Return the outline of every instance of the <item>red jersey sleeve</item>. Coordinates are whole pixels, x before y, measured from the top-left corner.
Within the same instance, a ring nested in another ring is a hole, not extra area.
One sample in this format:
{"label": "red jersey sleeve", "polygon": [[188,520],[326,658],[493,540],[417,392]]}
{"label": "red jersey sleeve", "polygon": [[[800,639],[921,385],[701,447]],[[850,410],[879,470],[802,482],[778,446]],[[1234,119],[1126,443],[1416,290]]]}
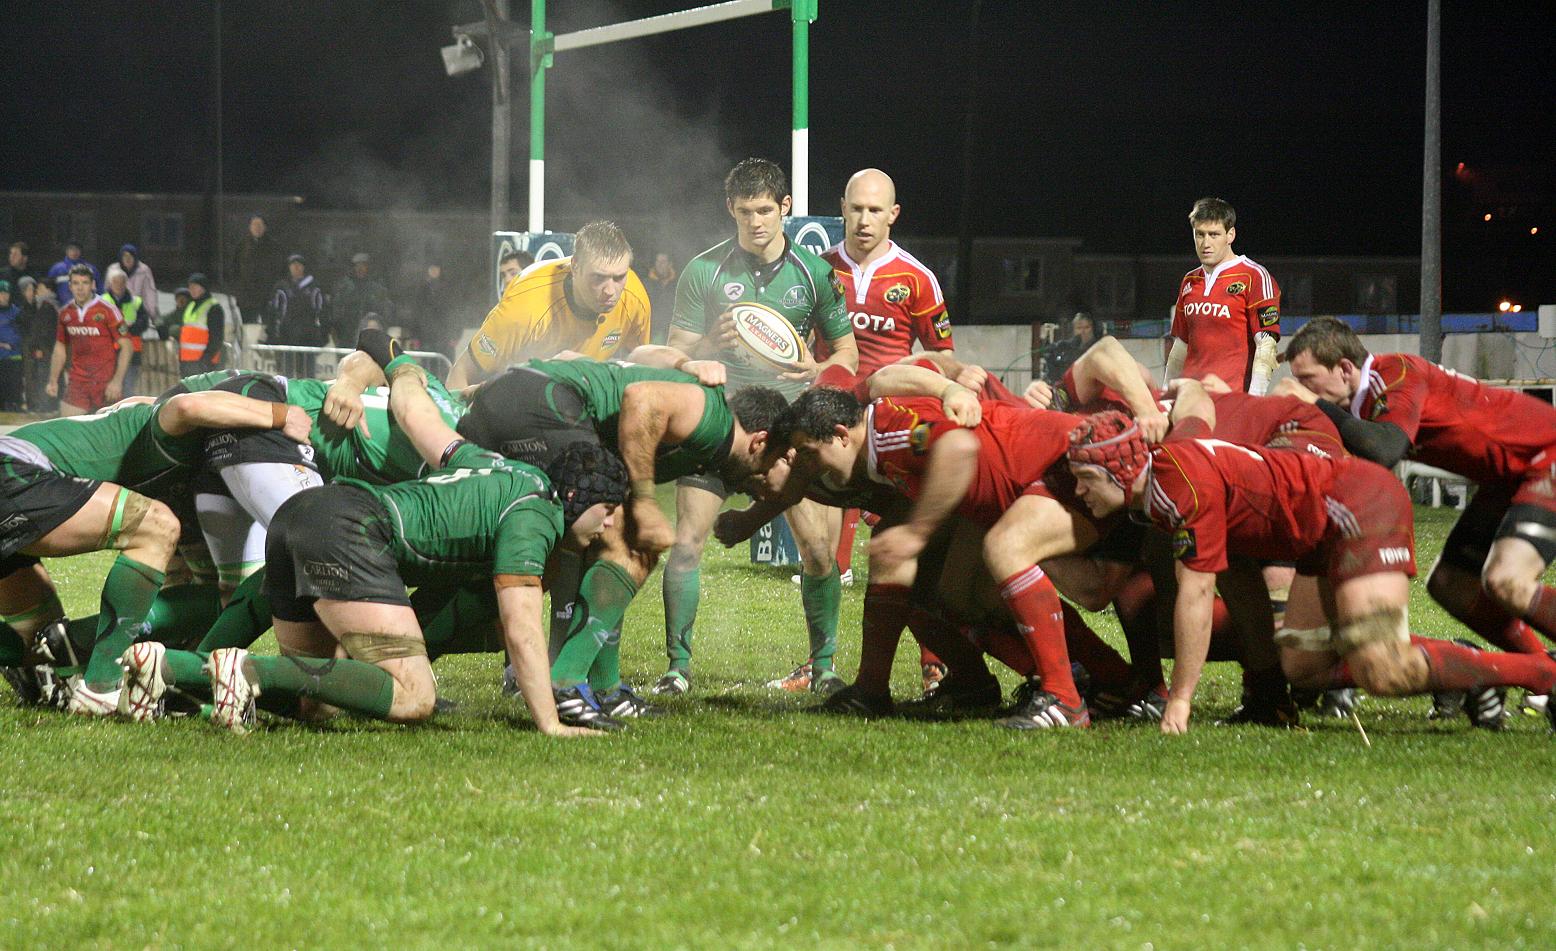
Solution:
{"label": "red jersey sleeve", "polygon": [[1398,354],[1386,354],[1374,358],[1366,383],[1369,391],[1361,409],[1361,418],[1376,422],[1389,422],[1399,427],[1412,442],[1416,442],[1429,389],[1429,383],[1424,373],[1414,371]]}
{"label": "red jersey sleeve", "polygon": [[1280,336],[1280,290],[1276,281],[1262,265],[1247,261],[1253,271],[1249,285],[1244,294],[1250,336],[1262,332]]}
{"label": "red jersey sleeve", "polygon": [[944,300],[931,274],[924,270],[914,282],[915,291],[913,300],[907,305],[913,320],[913,334],[924,350],[954,350],[951,325]]}
{"label": "red jersey sleeve", "polygon": [[1195,443],[1190,442],[1159,446],[1152,453],[1152,473],[1146,489],[1150,494],[1147,505],[1152,520],[1170,534],[1174,558],[1192,570],[1213,573],[1224,570],[1228,564],[1226,544],[1227,528],[1224,493],[1216,490],[1222,481]]}

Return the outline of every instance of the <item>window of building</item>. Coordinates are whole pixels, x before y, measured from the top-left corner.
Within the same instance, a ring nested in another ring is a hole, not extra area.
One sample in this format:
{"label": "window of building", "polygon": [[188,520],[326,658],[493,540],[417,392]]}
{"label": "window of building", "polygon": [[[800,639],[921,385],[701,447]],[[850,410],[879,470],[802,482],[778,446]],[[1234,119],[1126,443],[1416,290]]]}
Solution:
{"label": "window of building", "polygon": [[1098,271],[1092,278],[1092,309],[1101,313],[1126,313],[1133,312],[1135,305],[1135,284],[1133,272],[1123,269]]}
{"label": "window of building", "polygon": [[1368,314],[1397,314],[1397,277],[1391,274],[1359,274],[1356,280],[1356,306],[1359,313]]}
{"label": "window of building", "polygon": [[1280,280],[1281,286],[1281,311],[1287,314],[1307,316],[1313,314],[1313,278],[1311,274],[1298,273],[1283,275]]}
{"label": "window of building", "polygon": [[143,216],[141,232],[142,244],[149,249],[182,251],[184,247],[184,217],[182,213],[166,212],[164,213],[150,213]]}
{"label": "window of building", "polygon": [[1038,255],[1020,255],[1002,258],[1002,293],[1007,296],[1041,296],[1044,291],[1044,259]]}
{"label": "window of building", "polygon": [[90,259],[95,256],[97,240],[96,213],[89,211],[56,211],[53,215],[53,236],[56,247],[63,249],[64,244],[69,241],[76,241],[82,246],[83,256]]}

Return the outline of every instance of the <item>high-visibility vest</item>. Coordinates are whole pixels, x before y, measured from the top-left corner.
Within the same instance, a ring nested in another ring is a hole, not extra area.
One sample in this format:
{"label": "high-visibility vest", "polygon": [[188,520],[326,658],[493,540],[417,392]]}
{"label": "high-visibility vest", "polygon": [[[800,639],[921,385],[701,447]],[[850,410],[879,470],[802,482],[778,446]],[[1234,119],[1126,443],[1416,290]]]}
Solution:
{"label": "high-visibility vest", "polygon": [[[119,306],[124,322],[126,333],[138,318],[138,313],[144,301],[138,296],[131,295],[128,301],[121,303],[114,298],[115,304]],[[130,334],[134,353],[141,353],[143,346],[143,342],[140,336],[136,334]]]}
{"label": "high-visibility vest", "polygon": [[214,302],[214,298],[208,295],[204,300],[192,301],[186,306],[182,316],[182,326],[180,334],[180,362],[196,362],[203,358],[210,339],[209,329],[207,321],[209,312]]}

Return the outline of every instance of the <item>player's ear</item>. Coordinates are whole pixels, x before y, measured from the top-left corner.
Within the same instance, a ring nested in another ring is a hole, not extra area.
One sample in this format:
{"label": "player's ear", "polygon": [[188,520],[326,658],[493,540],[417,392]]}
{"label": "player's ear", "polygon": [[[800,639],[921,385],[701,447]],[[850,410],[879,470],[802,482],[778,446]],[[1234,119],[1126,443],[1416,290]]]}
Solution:
{"label": "player's ear", "polygon": [[780,203],[780,212],[781,216],[786,217],[790,214],[792,206],[792,196],[785,195]]}
{"label": "player's ear", "polygon": [[846,447],[849,443],[850,436],[850,432],[849,428],[841,424],[835,424],[834,429],[834,437],[840,440],[841,445]]}
{"label": "player's ear", "polygon": [[900,214],[900,204],[894,204],[891,208],[889,215],[888,222],[889,225],[894,225]]}
{"label": "player's ear", "polygon": [[754,458],[760,458],[764,453],[767,446],[769,434],[765,429],[750,433],[749,449]]}
{"label": "player's ear", "polygon": [[1227,240],[1229,244],[1235,241],[1236,237],[1236,231],[1235,226],[1227,228]]}

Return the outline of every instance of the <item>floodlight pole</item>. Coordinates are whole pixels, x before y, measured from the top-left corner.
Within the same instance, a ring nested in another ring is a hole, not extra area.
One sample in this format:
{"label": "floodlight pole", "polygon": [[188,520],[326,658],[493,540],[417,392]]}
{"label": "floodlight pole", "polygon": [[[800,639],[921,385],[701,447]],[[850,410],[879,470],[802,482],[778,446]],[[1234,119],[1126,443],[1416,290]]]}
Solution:
{"label": "floodlight pole", "polygon": [[1428,28],[1425,97],[1422,227],[1422,256],[1419,343],[1420,355],[1431,362],[1440,362],[1442,354],[1442,249],[1441,245],[1442,223],[1441,139],[1440,34],[1441,0],[1428,0]]}
{"label": "floodlight pole", "polygon": [[544,149],[545,97],[545,70],[553,65],[553,53],[678,30],[783,9],[790,9],[793,41],[793,114],[791,134],[791,163],[793,214],[808,215],[808,27],[819,15],[819,0],[731,0],[691,9],[557,35],[548,34],[545,27],[545,0],[531,0],[530,61],[530,134],[528,231],[544,231],[545,153]]}
{"label": "floodlight pole", "polygon": [[486,0],[485,6],[490,37],[490,47],[493,60],[491,71],[492,95],[492,138],[490,220],[492,231],[506,229],[509,210],[511,135],[510,71],[511,67],[510,46],[501,29],[509,20],[509,0]]}

